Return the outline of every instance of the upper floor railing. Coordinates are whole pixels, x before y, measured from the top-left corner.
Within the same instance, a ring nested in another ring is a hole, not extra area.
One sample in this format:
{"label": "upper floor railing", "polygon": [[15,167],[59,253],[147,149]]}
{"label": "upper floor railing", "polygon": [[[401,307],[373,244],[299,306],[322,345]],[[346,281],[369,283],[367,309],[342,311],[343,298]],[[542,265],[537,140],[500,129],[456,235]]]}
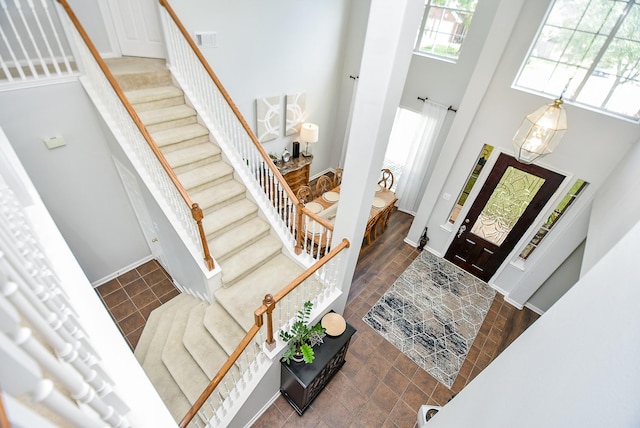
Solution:
{"label": "upper floor railing", "polygon": [[35,84],[51,78],[58,78],[77,74],[77,67],[54,6],[52,0],[33,0],[29,1],[9,0],[0,0],[2,11],[0,15],[0,34],[2,41],[0,45],[0,87],[5,86],[17,87],[22,85]]}
{"label": "upper floor railing", "polygon": [[[3,392],[14,398],[28,397],[31,401],[41,404],[51,412],[74,426],[91,427],[130,427],[125,415],[130,410],[113,389],[113,382],[105,372],[100,363],[101,358],[93,347],[69,298],[65,292],[56,268],[41,244],[39,238],[31,224],[25,207],[0,175],[0,359],[2,366],[0,377]],[[30,418],[29,414],[15,417]],[[30,414],[33,409],[25,409]]]}

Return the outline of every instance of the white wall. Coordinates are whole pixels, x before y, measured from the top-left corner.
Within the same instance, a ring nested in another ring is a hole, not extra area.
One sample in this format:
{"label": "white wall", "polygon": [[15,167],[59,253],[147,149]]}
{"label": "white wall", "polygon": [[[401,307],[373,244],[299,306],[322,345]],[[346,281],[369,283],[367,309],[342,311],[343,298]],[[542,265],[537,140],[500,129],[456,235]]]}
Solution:
{"label": "white wall", "polygon": [[637,309],[640,292],[636,277],[637,256],[640,252],[640,223],[637,223],[584,277],[468,385],[429,422],[429,428],[448,427],[637,427],[640,420],[640,412],[637,399],[640,394],[640,368],[637,361],[640,350],[640,313]]}
{"label": "white wall", "polygon": [[543,313],[547,310],[575,284],[577,283],[580,277],[580,269],[584,253],[585,245],[584,240],[571,254],[549,277],[531,297],[528,302],[527,306],[539,313]]}
{"label": "white wall", "polygon": [[351,8],[349,14],[349,20],[347,25],[348,31],[344,48],[344,54],[342,70],[339,76],[340,87],[337,99],[336,97],[337,108],[335,108],[335,121],[332,145],[333,149],[330,165],[334,167],[344,167],[344,158],[346,154],[347,138],[351,119],[354,96],[359,77],[365,36],[371,0],[351,0]]}
{"label": "white wall", "polygon": [[68,0],[68,1],[76,16],[86,31],[99,52],[103,55],[109,56],[113,56],[114,47],[112,46],[112,42],[109,37],[109,32],[111,29],[105,26],[103,14],[108,13],[108,7],[105,0]]}
{"label": "white wall", "polygon": [[[112,161],[102,123],[79,82],[70,82],[0,93],[0,124],[64,237],[90,281],[94,282],[111,275],[150,255],[149,250]],[[43,138],[61,135],[67,141],[65,146],[50,150],[46,148]]]}
{"label": "white wall", "polygon": [[640,219],[640,198],[637,193],[640,188],[640,142],[635,144],[615,169],[602,187],[600,192],[594,201],[590,219],[589,228],[590,232],[587,241],[582,269],[582,275],[586,272]]}
{"label": "white wall", "polygon": [[[334,140],[335,107],[341,80],[343,53],[350,7],[350,2],[339,0],[273,0],[266,2],[243,0],[231,1],[189,0],[173,3],[173,7],[183,23],[192,35],[197,31],[216,31],[218,47],[202,49],[203,53],[251,127],[255,130],[255,100],[262,97],[281,96],[298,92],[306,92],[307,119],[319,125],[320,131],[319,142],[313,146],[314,160],[310,172],[314,175],[336,165],[331,166]],[[295,139],[291,136],[264,143],[265,150],[280,155],[286,145],[291,151],[291,142]]]}

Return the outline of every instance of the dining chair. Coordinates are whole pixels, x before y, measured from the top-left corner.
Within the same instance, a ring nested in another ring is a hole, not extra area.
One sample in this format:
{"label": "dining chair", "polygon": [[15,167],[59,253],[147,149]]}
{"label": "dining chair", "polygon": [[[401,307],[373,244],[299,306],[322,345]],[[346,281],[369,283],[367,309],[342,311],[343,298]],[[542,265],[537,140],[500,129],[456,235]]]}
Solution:
{"label": "dining chair", "polygon": [[395,204],[389,204],[384,210],[381,214],[376,223],[374,232],[374,236],[378,235],[377,234],[377,229],[379,225],[380,228],[380,233],[384,233],[385,230],[388,224],[395,207]]}
{"label": "dining chair", "polygon": [[378,183],[380,185],[388,190],[389,190],[393,187],[394,179],[393,172],[392,174],[391,170],[385,168],[381,170],[382,174],[381,178]]}
{"label": "dining chair", "polygon": [[367,240],[367,244],[370,245],[372,241],[372,234],[374,235],[373,240],[377,239],[377,234],[376,227],[378,223],[377,224],[377,220],[375,217],[371,217],[368,221],[365,231],[365,237]]}
{"label": "dining chair", "polygon": [[305,203],[305,204],[309,202],[313,199],[312,190],[310,186],[302,185],[304,186],[300,186],[296,194],[296,196],[301,202]]}
{"label": "dining chair", "polygon": [[332,183],[330,178],[324,175],[320,177],[319,177],[317,182],[316,185],[316,195],[314,196],[319,197],[323,195],[323,194],[331,189]]}
{"label": "dining chair", "polygon": [[336,168],[333,178],[333,186],[334,188],[340,185],[342,180],[343,170],[343,168]]}

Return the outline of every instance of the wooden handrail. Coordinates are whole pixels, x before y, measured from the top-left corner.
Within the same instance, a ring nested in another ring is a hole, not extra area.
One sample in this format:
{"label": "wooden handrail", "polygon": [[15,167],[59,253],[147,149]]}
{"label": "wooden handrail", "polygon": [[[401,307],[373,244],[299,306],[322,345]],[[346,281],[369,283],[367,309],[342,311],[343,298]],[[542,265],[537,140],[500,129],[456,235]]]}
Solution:
{"label": "wooden handrail", "polygon": [[0,390],[0,427],[3,428],[10,428],[11,426],[7,415],[6,412],[2,398],[2,390]]}
{"label": "wooden handrail", "polygon": [[[327,254],[319,260],[308,269],[293,280],[286,286],[276,293],[273,297],[274,304],[278,303],[292,291],[313,274],[332,259],[340,252],[344,249],[350,247],[350,243],[345,237],[341,242]],[[261,316],[270,309],[267,305],[264,304],[253,313],[255,317]]]}
{"label": "wooden handrail", "polygon": [[254,324],[221,368],[194,403],[191,408],[179,423],[180,428],[185,428],[201,408],[212,393],[236,362],[242,353],[257,334],[261,327]]}
{"label": "wooden handrail", "polygon": [[261,306],[254,311],[254,324],[205,389],[194,403],[191,408],[179,423],[179,427],[186,428],[187,426],[201,408],[212,393],[236,362],[240,356],[257,334],[264,324],[263,315],[268,313],[268,320],[267,343],[275,343],[274,337],[273,326],[271,320],[271,313],[274,309],[277,302],[281,301],[284,297],[336,256],[342,250],[350,247],[350,242],[345,238],[335,248],[282,289],[274,296],[266,295]]}
{"label": "wooden handrail", "polygon": [[277,179],[282,185],[290,199],[297,205],[299,201],[282,176],[262,146],[222,84],[197,46],[193,41],[190,35],[181,22],[167,0],[159,0],[160,5],[165,8],[167,12],[197,57],[201,64],[209,75],[232,110],[256,148],[261,155],[272,172]]}
{"label": "wooden handrail", "polygon": [[[153,152],[185,202],[191,208],[193,208],[194,203],[189,196],[186,190],[182,185],[161,151],[147,130],[142,121],[124,94],[119,85],[95,47],[66,0],[57,0],[62,6],[102,71],[120,100]],[[200,221],[198,227],[200,232],[204,253],[204,258],[210,271],[213,269],[213,260],[209,252],[205,234]]]}
{"label": "wooden handrail", "polygon": [[[303,224],[304,226],[304,215],[308,216],[313,220],[325,227],[328,230],[334,231],[334,225],[310,210],[301,202],[298,202],[298,208],[296,214],[295,225],[296,231],[304,231]],[[304,239],[304,233],[296,233],[296,243],[295,250],[296,254],[300,254],[302,252],[302,248]]]}

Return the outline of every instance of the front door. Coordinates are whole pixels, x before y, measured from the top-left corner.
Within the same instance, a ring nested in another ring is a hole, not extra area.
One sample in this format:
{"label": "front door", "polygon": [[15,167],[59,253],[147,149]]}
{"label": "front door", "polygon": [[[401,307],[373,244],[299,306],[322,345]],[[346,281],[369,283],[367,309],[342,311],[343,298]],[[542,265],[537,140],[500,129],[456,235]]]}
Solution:
{"label": "front door", "polygon": [[564,176],[535,165],[526,165],[505,154],[501,154],[475,200],[444,257],[468,272],[485,281],[492,277],[532,223],[563,180]]}

